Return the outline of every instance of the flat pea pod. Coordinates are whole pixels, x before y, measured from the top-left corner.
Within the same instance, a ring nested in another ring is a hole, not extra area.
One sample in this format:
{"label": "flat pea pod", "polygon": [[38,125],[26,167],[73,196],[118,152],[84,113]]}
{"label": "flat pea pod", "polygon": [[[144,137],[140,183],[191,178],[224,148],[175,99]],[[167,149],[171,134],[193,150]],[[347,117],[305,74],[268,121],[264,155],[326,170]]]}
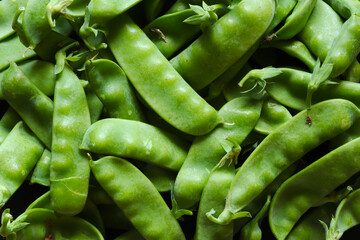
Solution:
{"label": "flat pea pod", "polygon": [[27,0],[18,0],[14,1],[10,0],[4,0],[0,2],[0,41],[8,37],[14,33],[14,31],[11,26],[13,19],[13,17],[16,12],[18,8],[26,6]]}
{"label": "flat pea pod", "polygon": [[343,17],[346,19],[351,18],[349,17],[353,14],[359,14],[360,12],[360,5],[359,1],[355,0],[325,0],[329,5]]}
{"label": "flat pea pod", "polygon": [[46,146],[49,149],[51,149],[51,140],[53,112],[53,103],[51,99],[42,92],[31,82],[14,62],[11,62],[9,67],[6,71],[1,82],[1,87],[4,99],[8,102],[11,107],[17,112],[27,125]]}
{"label": "flat pea pod", "polygon": [[[218,127],[208,135],[198,137],[193,141],[184,163],[179,172],[176,179],[174,188],[175,198],[180,208],[190,208],[197,204],[201,197],[201,193],[211,171],[226,153],[228,148],[232,149],[232,145],[231,141],[236,142],[239,146],[251,131],[259,118],[262,105],[262,101],[249,98],[237,98],[225,104],[218,113],[230,124],[225,124]],[[226,138],[232,139],[229,142]]]}
{"label": "flat pea pod", "polygon": [[303,29],[307,22],[307,21],[311,14],[317,1],[318,0],[299,0],[297,3],[290,16],[287,17],[285,22],[283,26],[278,30],[275,33],[276,38],[280,40],[289,39],[293,38],[296,35]]}
{"label": "flat pea pod", "polygon": [[66,66],[63,71],[58,76],[55,87],[54,100],[54,112],[52,126],[51,162],[50,169],[50,190],[53,209],[58,213],[66,215],[74,215],[80,212],[83,208],[87,198],[89,185],[90,169],[88,162],[88,158],[84,152],[79,149],[84,134],[86,130],[90,125],[90,115],[84,90],[79,80],[69,67]]}
{"label": "flat pea pod", "polygon": [[199,90],[207,86],[224,72],[233,64],[245,54],[249,48],[255,44],[263,35],[273,19],[275,8],[275,2],[272,0],[243,0],[231,10],[210,27],[196,40],[188,47],[170,61],[172,65],[180,74],[195,90]]}
{"label": "flat pea pod", "polygon": [[327,54],[331,47],[334,40],[338,35],[341,29],[343,22],[340,16],[327,4],[322,0],[318,0],[308,21],[304,28],[298,35],[299,39],[308,47],[311,52],[323,62],[326,58]]}
{"label": "flat pea pod", "polygon": [[[192,135],[203,135],[209,132],[222,121],[215,110],[191,88],[170,64],[151,41],[146,36],[144,32],[126,15],[122,14],[107,25],[108,32],[107,37],[110,48],[118,62],[125,72],[130,81],[138,92],[151,107],[156,112],[166,121],[178,129]],[[118,26],[115,30],[114,25]]]}
{"label": "flat pea pod", "polygon": [[50,176],[51,152],[47,149],[45,149],[42,155],[38,161],[34,169],[33,173],[31,177],[30,183],[37,183],[44,186],[50,186]]}
{"label": "flat pea pod", "polygon": [[107,155],[114,155],[143,161],[155,164],[174,170],[179,170],[184,161],[187,153],[188,145],[185,141],[173,135],[145,123],[131,120],[121,119],[103,119],[94,123],[89,127],[84,135],[80,148],[84,150]]}
{"label": "flat pea pod", "polygon": [[[313,113],[314,124],[310,127],[304,123],[307,116],[307,111],[305,110],[296,115],[280,127],[275,131],[268,135],[250,155],[239,169],[232,183],[226,202],[225,208],[218,218],[212,217],[212,220],[219,223],[225,223],[229,222],[255,198],[282,172],[289,166],[299,159],[306,153],[323,142],[332,138],[350,128],[355,121],[359,116],[359,109],[352,103],[346,100],[340,99],[333,99],[313,105]],[[327,130],[332,128],[332,131]]]}
{"label": "flat pea pod", "polygon": [[177,221],[164,201],[161,196],[149,180],[135,167],[130,163],[122,159],[114,157],[105,157],[95,161],[90,161],[90,165],[93,173],[100,184],[122,210],[134,226],[145,239],[185,239],[184,235]]}
{"label": "flat pea pod", "polygon": [[108,114],[112,118],[118,118],[141,121],[145,121],[145,118],[137,99],[133,88],[130,84],[123,70],[113,61],[105,59],[99,59],[86,64],[86,68],[87,78],[92,88],[104,105]]}
{"label": "flat pea pod", "polygon": [[0,209],[25,180],[28,175],[33,168],[40,157],[44,148],[42,144],[26,126],[21,120],[15,126],[0,146],[0,157],[1,161],[0,178],[1,185],[0,186]]}
{"label": "flat pea pod", "polygon": [[360,153],[360,138],[356,139],[337,148],[314,162],[293,176],[283,183],[276,193],[271,204],[269,216],[269,221],[273,234],[279,239],[285,239],[295,224],[306,211],[323,198],[333,191],[337,187],[359,171],[360,167],[359,161],[356,156]]}
{"label": "flat pea pod", "polygon": [[9,107],[2,117],[0,121],[0,146],[5,139],[13,128],[20,120],[20,118],[18,114],[10,107]]}
{"label": "flat pea pod", "polygon": [[2,56],[0,59],[0,71],[8,67],[11,61],[18,62],[34,57],[37,54],[32,50],[27,50],[25,46],[21,43],[19,38],[17,34],[15,34],[0,42],[0,56]]}

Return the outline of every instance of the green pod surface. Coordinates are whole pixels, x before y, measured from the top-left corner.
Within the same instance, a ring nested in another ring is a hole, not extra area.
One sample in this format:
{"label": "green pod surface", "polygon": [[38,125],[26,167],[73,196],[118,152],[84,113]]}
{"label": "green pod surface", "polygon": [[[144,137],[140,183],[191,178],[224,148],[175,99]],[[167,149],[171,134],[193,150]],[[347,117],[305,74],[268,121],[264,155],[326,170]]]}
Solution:
{"label": "green pod surface", "polygon": [[49,149],[51,149],[51,139],[53,111],[53,101],[42,92],[31,82],[14,62],[11,62],[10,67],[6,71],[1,82],[1,87],[4,98],[9,104],[20,116],[26,124],[46,146]]}
{"label": "green pod surface", "polygon": [[308,166],[284,182],[275,194],[271,204],[269,215],[269,221],[273,234],[279,239],[285,239],[295,224],[305,212],[316,204],[343,183],[360,170],[360,158],[356,157],[360,154],[360,138],[356,139],[337,148]]}
{"label": "green pod surface", "polygon": [[88,85],[84,88],[85,92],[87,101],[89,109],[91,121],[91,123],[93,123],[99,120],[101,116],[103,109],[103,104],[97,96],[91,86],[92,85]]}
{"label": "green pod surface", "polygon": [[261,38],[269,26],[274,15],[275,7],[275,2],[272,0],[243,0],[204,32],[201,36],[188,47],[170,61],[172,65],[189,84],[196,90],[202,89],[213,81],[223,73],[229,67],[244,55],[248,50],[252,46]]}
{"label": "green pod surface", "polygon": [[56,212],[66,215],[74,215],[80,212],[83,208],[87,198],[89,185],[90,169],[88,162],[88,158],[84,152],[79,149],[84,134],[86,130],[90,125],[90,116],[85,94],[84,90],[79,80],[69,67],[65,67],[62,73],[59,74],[55,87],[54,100],[54,114],[52,126],[53,131],[52,136],[50,178],[50,186],[51,200],[53,208]]}
{"label": "green pod surface", "polygon": [[353,14],[359,14],[360,12],[360,2],[357,0],[323,0],[326,2],[336,11],[343,17],[346,19],[351,18],[349,17]]}
{"label": "green pod surface", "polygon": [[360,112],[358,108],[352,103],[346,100],[340,99],[334,99],[319,103],[313,106],[312,117],[314,123],[310,126],[305,123],[307,116],[307,111],[305,110],[299,113],[265,138],[246,160],[238,171],[232,183],[227,199],[225,208],[218,218],[213,218],[214,222],[225,223],[230,221],[235,217],[238,212],[242,210],[268,186],[279,174],[309,151],[324,142],[349,129],[359,116]]}
{"label": "green pod surface", "polygon": [[278,0],[277,3],[273,19],[267,31],[267,32],[271,32],[275,27],[287,17],[295,6],[297,2],[297,0]]}
{"label": "green pod surface", "polygon": [[250,98],[237,98],[225,104],[220,110],[219,113],[228,124],[224,124],[218,127],[208,135],[198,137],[194,140],[186,157],[185,161],[178,174],[175,183],[174,190],[175,198],[180,208],[189,208],[195,205],[200,200],[202,191],[208,178],[210,172],[218,163],[226,153],[226,146],[232,146],[232,143],[225,139],[228,138],[240,145],[251,131],[259,118],[262,105],[262,101],[254,100]]}
{"label": "green pod surface", "polygon": [[145,166],[141,167],[140,168],[140,169],[144,174],[153,184],[159,192],[167,192],[171,190],[171,186],[173,186],[174,185],[177,173],[176,171],[171,171],[168,169],[163,168],[152,164],[146,164]]}
{"label": "green pod surface", "polygon": [[166,240],[171,239],[175,240],[180,239],[185,239],[184,235],[177,221],[159,193],[149,180],[135,167],[130,163],[122,159],[114,157],[105,157],[96,161],[90,161],[90,165],[93,173],[100,184],[122,210],[134,226],[145,239],[162,239]]}
{"label": "green pod surface", "polygon": [[141,236],[142,235],[137,232],[139,231],[134,230],[129,230],[129,231],[121,235],[114,239],[115,240],[141,240],[145,239]]}
{"label": "green pod surface", "polygon": [[163,7],[166,1],[167,0],[144,0],[144,6],[146,17],[149,20],[147,21],[151,21],[157,17],[162,10]]}
{"label": "green pod surface", "polygon": [[100,59],[91,62],[86,65],[87,78],[92,88],[98,97],[103,103],[107,113],[112,118],[117,118],[141,121],[145,120],[144,114],[143,114],[137,99],[133,88],[130,84],[124,72],[117,64],[110,60],[104,59]]}
{"label": "green pod surface", "polygon": [[353,82],[360,82],[360,64],[356,58],[351,64],[346,71],[345,76],[345,80]]}
{"label": "green pod surface", "polygon": [[[178,129],[192,135],[203,135],[209,132],[222,121],[217,112],[188,85],[140,28],[126,15],[124,14],[109,22],[106,28],[108,31],[107,37],[109,45],[116,59],[125,72],[130,81],[138,92],[149,105],[156,112],[166,121]],[[112,28],[115,24],[117,28]]]}
{"label": "green pod surface", "polygon": [[27,176],[33,168],[40,157],[44,148],[42,144],[26,126],[21,120],[15,126],[0,146],[0,166],[1,164],[0,173],[0,207],[2,207],[12,195],[20,186],[25,180]]}
{"label": "green pod surface", "polygon": [[15,32],[11,26],[13,19],[13,17],[18,9],[21,7],[25,7],[28,0],[2,0],[4,1],[0,1],[0,41],[1,41],[11,35]]}
{"label": "green pod surface", "polygon": [[10,106],[6,112],[5,112],[0,121],[0,144],[3,142],[15,125],[20,121],[20,117],[19,116]]}
{"label": "green pod surface", "polygon": [[37,183],[44,186],[50,186],[50,176],[51,152],[47,149],[45,149],[42,155],[36,165],[34,169],[33,173],[31,177],[30,183]]}
{"label": "green pod surface", "polygon": [[145,123],[131,120],[119,119],[103,119],[91,125],[86,132],[83,138],[83,142],[80,146],[81,149],[97,153],[108,155],[114,155],[132,159],[135,159],[155,164],[174,170],[179,170],[184,161],[187,153],[188,145],[185,141],[173,135]]}

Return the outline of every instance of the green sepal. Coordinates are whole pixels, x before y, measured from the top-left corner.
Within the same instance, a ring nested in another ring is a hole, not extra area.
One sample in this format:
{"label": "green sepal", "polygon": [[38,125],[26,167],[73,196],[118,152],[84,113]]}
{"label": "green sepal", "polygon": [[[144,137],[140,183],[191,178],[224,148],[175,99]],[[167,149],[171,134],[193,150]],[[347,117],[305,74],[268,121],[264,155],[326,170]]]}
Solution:
{"label": "green sepal", "polygon": [[76,47],[80,45],[78,42],[73,42],[64,47],[59,50],[58,51],[55,55],[55,62],[56,60],[55,69],[55,73],[56,75],[61,73],[62,72],[64,68],[66,63],[67,57],[66,51],[74,47]]}
{"label": "green sepal", "polygon": [[218,224],[225,225],[229,224],[232,221],[236,219],[247,217],[251,218],[252,217],[250,213],[251,212],[243,211],[233,213],[226,208],[225,208],[223,212],[217,218],[213,216],[216,213],[214,209],[212,209],[208,212],[206,214],[207,218],[211,221]]}
{"label": "green sepal", "polygon": [[30,224],[26,222],[24,222],[27,216],[26,212],[17,217],[13,222],[13,217],[10,213],[10,209],[5,209],[2,214],[1,220],[0,235],[4,237],[7,237],[7,239],[16,239],[16,233],[28,225]]}
{"label": "green sepal", "polygon": [[73,0],[50,0],[46,7],[47,14],[47,18],[50,26],[53,27],[57,26],[56,25],[56,21],[54,17],[54,15],[58,15],[60,14],[64,16],[66,18],[71,21],[74,21],[74,19],[63,11],[67,8],[67,7],[73,3]]}
{"label": "green sepal", "polygon": [[227,137],[226,136],[225,141],[221,141],[221,144],[224,149],[226,152],[226,153],[222,158],[217,165],[218,168],[220,168],[225,165],[225,164],[229,159],[229,161],[228,165],[230,166],[233,162],[236,166],[238,159],[239,154],[240,156],[241,149],[240,145],[234,140],[229,137]]}
{"label": "green sepal", "polygon": [[172,207],[171,211],[173,215],[176,219],[182,220],[182,216],[187,215],[191,216],[194,213],[190,210],[186,209],[180,209],[174,195],[174,185],[171,183],[170,182],[171,198]]}
{"label": "green sepal", "polygon": [[262,87],[262,89],[258,92],[261,93],[265,90],[267,84],[266,80],[277,76],[283,73],[282,72],[282,71],[276,68],[270,67],[265,67],[267,68],[259,69],[254,69],[250,71],[243,77],[239,83],[239,87],[243,87],[244,83],[250,79],[256,80],[255,81],[255,83],[253,87],[248,90],[242,92],[242,93],[246,93],[251,91],[257,87],[258,85]]}
{"label": "green sepal", "polygon": [[[24,16],[23,14],[26,8],[22,7],[18,9],[15,14],[12,23],[12,27],[16,32],[22,44],[30,49],[34,50],[32,49],[34,48],[30,46],[30,42],[25,33],[23,29],[22,17]],[[25,51],[23,55],[25,55],[26,51]]]}

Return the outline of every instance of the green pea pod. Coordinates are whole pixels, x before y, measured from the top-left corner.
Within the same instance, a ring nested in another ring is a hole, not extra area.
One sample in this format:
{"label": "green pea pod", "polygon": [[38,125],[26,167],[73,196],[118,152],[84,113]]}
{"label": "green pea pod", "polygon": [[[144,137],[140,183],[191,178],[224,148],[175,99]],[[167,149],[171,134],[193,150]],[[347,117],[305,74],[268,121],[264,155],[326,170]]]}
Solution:
{"label": "green pea pod", "polygon": [[148,162],[174,170],[179,170],[186,156],[188,145],[185,141],[173,135],[145,123],[131,120],[119,119],[103,119],[90,126],[84,135],[82,144],[80,146],[81,149],[97,153],[108,155],[114,155]]}
{"label": "green pea pod", "polygon": [[314,68],[316,63],[316,61],[306,46],[301,42],[297,40],[286,40],[282,41],[275,41],[267,42],[261,46],[264,48],[268,48],[269,47],[278,49],[283,51],[289,55],[298,59],[306,65],[310,70],[311,72]]}
{"label": "green pea pod", "polygon": [[275,7],[275,2],[272,0],[243,0],[214,24],[210,27],[196,40],[188,47],[170,61],[172,65],[180,74],[195,90],[199,90],[207,86],[224,72],[247,52],[247,50],[259,40],[269,26],[274,15]]}
{"label": "green pea pod", "polygon": [[[86,129],[90,126],[90,115],[86,99],[85,93],[77,77],[67,65],[57,79],[54,96],[54,114],[52,126],[51,167],[50,165],[50,184],[51,200],[53,208],[56,212],[66,215],[74,215],[80,212],[84,207],[87,197],[89,184],[90,170],[88,163],[88,158],[84,152],[78,149]],[[67,170],[71,167],[71,171]]]}
{"label": "green pea pod", "polygon": [[225,208],[218,218],[212,216],[211,219],[218,223],[225,223],[229,222],[234,218],[257,196],[285,169],[299,159],[306,153],[323,142],[332,138],[350,128],[355,121],[359,116],[359,109],[352,103],[346,100],[340,99],[335,99],[319,103],[313,106],[313,125],[310,127],[304,123],[307,116],[307,111],[305,110],[299,113],[265,138],[246,160],[238,171],[232,183],[226,202]]}
{"label": "green pea pod", "polygon": [[32,209],[39,208],[48,209],[52,209],[51,207],[50,194],[50,190],[39,197],[29,205],[25,211]]}
{"label": "green pea pod", "polygon": [[90,114],[91,122],[92,123],[93,123],[100,119],[102,111],[103,111],[103,104],[100,100],[95,93],[93,89],[93,88],[89,85],[84,88],[86,95],[88,105]]}
{"label": "green pea pod", "polygon": [[44,148],[42,144],[26,126],[21,120],[15,126],[0,146],[0,155],[1,163],[0,176],[1,180],[0,193],[0,208],[4,205],[11,196],[20,186],[25,180],[27,176],[33,168],[40,157]]}
{"label": "green pea pod", "polygon": [[358,138],[332,151],[313,163],[290,178],[279,188],[274,197],[271,205],[269,217],[270,226],[275,236],[279,239],[285,239],[285,238],[298,220],[306,211],[324,197],[333,191],[337,187],[359,171],[359,164],[356,156],[360,153],[360,138]]}
{"label": "green pea pod", "polygon": [[185,239],[184,235],[178,223],[159,193],[148,179],[135,167],[130,163],[122,159],[114,157],[105,157],[96,161],[90,161],[90,165],[93,173],[100,184],[122,210],[134,226],[145,239]]}
{"label": "green pea pod", "polygon": [[[200,200],[202,191],[208,178],[210,172],[218,163],[228,150],[232,149],[233,141],[240,145],[251,131],[259,117],[262,105],[262,101],[256,100],[249,98],[237,98],[227,103],[220,109],[219,113],[228,124],[221,125],[207,135],[198,137],[194,140],[186,157],[185,161],[178,174],[176,179],[174,188],[175,192],[175,198],[178,204],[182,208],[189,208],[194,206]],[[227,137],[231,141],[226,140]]]}
{"label": "green pea pod", "polygon": [[20,0],[14,1],[8,0],[4,0],[0,2],[0,41],[1,41],[6,38],[13,34],[15,32],[12,28],[11,26],[13,19],[13,17],[18,9],[18,8],[26,6],[27,0]]}
{"label": "green pea pod", "polygon": [[144,166],[139,168],[141,169],[141,170],[144,174],[153,184],[159,192],[167,192],[171,190],[171,185],[174,185],[177,173],[178,172],[172,171],[167,170],[169,169],[162,168],[152,164],[147,164]]}
{"label": "green pea pod", "polygon": [[323,0],[326,2],[336,11],[343,17],[346,19],[351,18],[349,17],[353,14],[359,14],[360,12],[360,5],[359,1],[355,0]]}
{"label": "green pea pod", "polygon": [[89,186],[89,191],[88,195],[89,199],[97,205],[109,205],[114,204],[112,199],[111,198],[99,184],[94,178],[91,174]]}
{"label": "green pea pod", "polygon": [[360,83],[360,64],[356,58],[348,68],[346,71],[345,76],[345,80],[358,83],[359,81]]}
{"label": "green pea pod", "polygon": [[277,39],[281,40],[294,38],[293,37],[296,35],[304,28],[312,12],[317,1],[318,0],[299,0],[297,3],[290,16],[287,17],[284,25],[278,30],[274,33]]}
{"label": "green pea pod", "polygon": [[65,12],[69,15],[73,17],[83,17],[85,14],[85,9],[88,4],[89,4],[90,0],[73,0],[73,1],[65,10]]}
{"label": "green pea pod", "polygon": [[27,49],[20,41],[18,35],[15,34],[0,42],[0,56],[2,56],[0,59],[0,71],[8,67],[11,61],[12,62],[20,62],[27,59],[34,57],[36,55],[34,51],[32,50],[27,50]]}
{"label": "green pea pod", "polygon": [[51,152],[47,149],[45,149],[41,157],[37,163],[34,169],[33,173],[31,177],[30,183],[37,183],[44,186],[50,186],[50,170]]}
{"label": "green pea pod", "polygon": [[163,7],[166,1],[164,0],[144,0],[144,5],[146,17],[148,21],[151,21],[157,17],[162,10]]}
{"label": "green pea pod", "polygon": [[277,3],[274,15],[274,17],[267,31],[268,32],[270,32],[289,15],[292,10],[295,6],[297,2],[297,0],[278,0]]}
{"label": "green pea pod", "polygon": [[0,146],[5,139],[13,128],[20,120],[20,118],[18,114],[10,107],[9,107],[2,117],[0,121]]}
{"label": "green pea pod", "polygon": [[11,107],[17,112],[27,125],[46,146],[49,149],[51,149],[52,116],[53,114],[53,102],[31,82],[14,62],[10,62],[10,67],[6,71],[1,82],[1,87],[4,99],[8,102]]}
{"label": "green pea pod", "polygon": [[[130,81],[138,92],[151,107],[154,110],[165,120],[176,128],[189,134],[194,135],[202,135],[207,133],[222,121],[215,110],[209,105],[187,84],[158,50],[155,46],[128,16],[124,14],[109,23],[108,28],[114,24],[119,25],[116,29],[109,28],[108,40],[110,47],[120,65],[127,75]],[[139,48],[139,44],[144,47]],[[177,112],[172,110],[177,108]],[[165,94],[158,94],[161,92]]]}
{"label": "green pea pod", "polygon": [[118,118],[141,121],[145,120],[144,115],[136,98],[135,93],[126,76],[122,69],[114,62],[106,59],[101,59],[86,63],[86,67],[87,79],[98,97],[102,102],[107,112],[111,118]]}
{"label": "green pea pod", "polygon": [[97,206],[89,199],[87,199],[86,203],[83,210],[77,215],[75,216],[81,218],[87,221],[96,227],[102,234],[103,236],[105,233],[105,229],[103,221],[99,210]]}

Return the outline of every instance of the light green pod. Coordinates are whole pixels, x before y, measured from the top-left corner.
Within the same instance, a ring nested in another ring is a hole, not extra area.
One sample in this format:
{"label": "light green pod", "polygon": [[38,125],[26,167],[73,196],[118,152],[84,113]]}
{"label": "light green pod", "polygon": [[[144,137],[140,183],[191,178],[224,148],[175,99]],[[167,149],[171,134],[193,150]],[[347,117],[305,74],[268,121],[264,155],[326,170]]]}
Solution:
{"label": "light green pod", "polygon": [[30,183],[37,183],[44,186],[50,186],[50,176],[51,152],[47,149],[45,149],[41,157],[37,163],[34,169],[33,173],[31,177]]}
{"label": "light green pod", "polygon": [[0,144],[3,142],[13,128],[20,120],[20,118],[18,114],[17,114],[10,106],[6,112],[5,112],[0,121]]}

